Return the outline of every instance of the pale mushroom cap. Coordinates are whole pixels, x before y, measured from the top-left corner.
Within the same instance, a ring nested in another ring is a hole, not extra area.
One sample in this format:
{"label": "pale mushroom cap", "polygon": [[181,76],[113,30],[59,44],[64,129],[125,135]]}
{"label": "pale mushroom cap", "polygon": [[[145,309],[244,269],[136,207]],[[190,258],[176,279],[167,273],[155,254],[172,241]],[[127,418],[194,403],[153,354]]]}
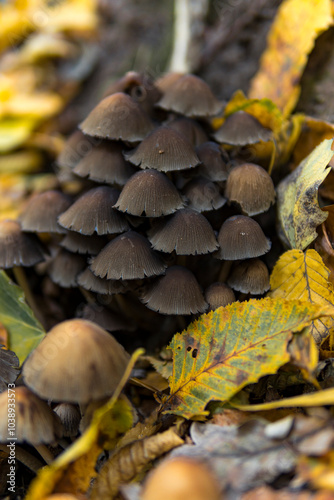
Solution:
{"label": "pale mushroom cap", "polygon": [[7,269],[16,266],[32,266],[44,260],[43,250],[36,235],[23,233],[19,222],[12,220],[2,220],[0,223],[0,268]]}
{"label": "pale mushroom cap", "polygon": [[229,217],[222,225],[218,235],[218,240],[220,247],[215,257],[226,260],[239,260],[257,257],[266,253],[270,250],[271,246],[270,240],[266,238],[259,224],[249,217],[241,215]]}
{"label": "pale mushroom cap", "polygon": [[80,129],[87,135],[96,137],[133,142],[141,141],[154,127],[149,117],[129,95],[122,93],[115,93],[105,98],[97,105],[80,125]]}
{"label": "pale mushroom cap", "polygon": [[15,436],[18,442],[26,441],[34,446],[42,444],[51,444],[56,442],[58,438],[63,437],[63,429],[60,421],[56,414],[54,413],[45,401],[43,401],[26,387],[19,386],[12,390],[15,392],[6,391],[0,394],[0,441],[8,443],[8,417],[9,402],[9,398],[15,399]]}
{"label": "pale mushroom cap", "polygon": [[138,172],[130,178],[124,187],[115,205],[118,210],[137,216],[159,217],[173,213],[184,206],[183,199],[172,182],[168,178],[165,174],[151,169]]}
{"label": "pale mushroom cap", "polygon": [[212,116],[222,111],[222,104],[216,99],[208,85],[205,82],[195,75],[188,74],[174,80],[174,82],[164,88],[164,94],[157,104],[158,107],[184,115],[188,117],[203,117]]}
{"label": "pale mushroom cap", "polygon": [[22,372],[25,383],[29,387],[42,398],[55,401],[74,402],[82,404],[111,395],[115,390],[124,373],[130,357],[119,343],[115,340],[113,336],[92,322],[80,319],[74,319],[60,323],[53,328],[25,361]]}
{"label": "pale mushroom cap", "polygon": [[165,126],[161,126],[156,129],[143,140],[136,149],[125,154],[127,160],[143,169],[150,168],[163,172],[183,170],[195,167],[200,162],[192,145],[186,139],[173,129]]}
{"label": "pale mushroom cap", "polygon": [[78,406],[71,403],[58,403],[53,409],[54,413],[58,416],[63,426],[64,432],[64,437],[73,437],[77,435],[79,430],[79,426],[81,418],[81,414]]}
{"label": "pale mushroom cap", "polygon": [[200,287],[193,273],[186,268],[181,266],[172,266],[166,270],[166,274],[158,279],[148,287],[141,300],[148,308],[161,314],[186,315],[206,312],[207,304],[204,298]]}
{"label": "pale mushroom cap", "polygon": [[64,194],[58,191],[47,191],[31,198],[23,213],[20,215],[19,219],[23,231],[32,232],[37,232],[64,233],[67,231],[58,224],[57,219],[59,215],[69,208],[71,204],[71,199]]}
{"label": "pale mushroom cap", "polygon": [[73,170],[73,172],[81,177],[87,177],[92,180],[98,182],[110,184],[115,184],[122,187],[135,172],[135,168],[129,163],[125,161],[123,154],[124,145],[120,143],[109,141],[103,141],[93,148],[85,157],[80,160]]}
{"label": "pale mushroom cap", "polygon": [[175,250],[176,254],[181,255],[189,255],[204,254],[214,252],[219,247],[213,230],[210,224],[203,215],[194,210],[186,208],[178,211],[167,219],[163,221],[149,231],[149,239],[154,249],[160,251],[167,253],[171,253]]}
{"label": "pale mushroom cap", "polygon": [[273,182],[269,174],[261,167],[254,164],[247,163],[235,167],[230,173],[226,184],[225,195],[230,201],[238,203],[245,214],[249,216],[253,216],[267,211],[275,201],[275,190]]}
{"label": "pale mushroom cap", "polygon": [[215,132],[214,136],[215,140],[221,143],[241,146],[256,143],[262,141],[266,142],[270,140],[272,136],[272,131],[262,126],[258,120],[250,114],[242,110],[234,113],[228,116],[220,128]]}
{"label": "pale mushroom cap", "polygon": [[270,280],[268,268],[260,259],[251,259],[237,264],[233,269],[228,279],[228,284],[235,290],[244,293],[248,293],[256,295],[266,293],[270,288]]}
{"label": "pale mushroom cap", "polygon": [[128,280],[139,279],[162,274],[167,266],[162,261],[156,252],[152,248],[148,240],[143,236],[133,231],[128,231],[127,233],[120,235],[110,242],[92,261],[90,268],[96,276],[104,278],[116,280],[121,279]]}
{"label": "pale mushroom cap", "polygon": [[220,194],[219,187],[211,181],[202,177],[198,177],[187,183],[183,191],[185,195],[189,201],[189,207],[200,212],[215,210],[219,209],[226,203],[226,199]]}
{"label": "pale mushroom cap", "polygon": [[64,213],[59,216],[58,221],[61,226],[72,231],[85,235],[92,235],[95,231],[98,235],[111,234],[117,234],[129,230],[129,225],[124,215],[118,212],[113,206],[117,200],[119,195],[119,190],[106,186],[99,186],[88,191],[77,199]]}

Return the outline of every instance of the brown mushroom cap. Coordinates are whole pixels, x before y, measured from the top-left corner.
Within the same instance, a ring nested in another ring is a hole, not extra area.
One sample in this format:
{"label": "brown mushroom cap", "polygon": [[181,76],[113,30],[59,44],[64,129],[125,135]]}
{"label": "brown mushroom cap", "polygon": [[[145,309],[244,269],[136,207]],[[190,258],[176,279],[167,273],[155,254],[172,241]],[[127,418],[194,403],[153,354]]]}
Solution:
{"label": "brown mushroom cap", "polygon": [[149,239],[154,249],[168,253],[175,251],[177,255],[189,255],[204,254],[214,252],[218,247],[217,241],[213,230],[210,224],[203,215],[194,210],[186,208],[178,211],[166,220],[159,223],[149,231]]}
{"label": "brown mushroom cap", "polygon": [[201,177],[198,177],[189,182],[185,187],[183,191],[185,195],[189,201],[189,207],[200,212],[207,211],[216,210],[222,207],[226,202],[226,200],[220,193],[218,186],[209,180]]}
{"label": "brown mushroom cap", "polygon": [[125,154],[127,160],[143,169],[150,168],[165,172],[188,169],[194,167],[200,162],[192,145],[176,131],[166,126],[161,126],[148,135],[135,149]]}
{"label": "brown mushroom cap", "polygon": [[119,143],[111,141],[102,141],[99,145],[95,146],[85,157],[80,160],[73,170],[73,172],[81,177],[87,177],[92,180],[98,182],[123,186],[127,181],[135,172],[134,167],[124,159],[123,153],[124,146]]}
{"label": "brown mushroom cap", "polygon": [[36,235],[23,233],[19,222],[12,220],[2,220],[0,223],[0,268],[8,269],[17,266],[32,266],[44,260],[43,250]]}
{"label": "brown mushroom cap", "polygon": [[68,168],[72,169],[84,156],[90,152],[93,147],[94,140],[84,135],[81,130],[75,130],[69,137],[65,143],[64,147],[57,159],[57,162],[59,166]]}
{"label": "brown mushroom cap", "polygon": [[259,214],[268,210],[275,201],[275,190],[273,182],[270,176],[261,166],[249,163],[236,166],[231,172],[227,180],[225,192],[225,196],[231,201],[239,204],[242,210],[246,215],[251,216]]}
{"label": "brown mushroom cap", "polygon": [[116,93],[103,99],[90,113],[80,125],[80,129],[86,134],[90,136],[132,142],[141,141],[154,128],[153,124],[146,113],[142,109],[129,95],[122,93]]}
{"label": "brown mushroom cap", "polygon": [[260,256],[266,253],[270,250],[271,246],[270,240],[266,238],[259,224],[249,217],[241,215],[229,217],[222,225],[218,235],[218,240],[220,248],[215,256],[220,259],[229,260],[239,260],[252,258]]}
{"label": "brown mushroom cap", "polygon": [[199,145],[196,149],[197,154],[202,164],[199,167],[199,171],[201,175],[215,182],[225,181],[228,177],[229,173],[228,158],[227,154],[223,151],[217,143],[208,141]]}
{"label": "brown mushroom cap", "polygon": [[214,310],[221,306],[225,307],[227,305],[232,303],[236,300],[235,295],[232,289],[226,284],[221,282],[217,282],[210,285],[205,291],[205,300],[208,302],[210,310]]}
{"label": "brown mushroom cap", "polygon": [[209,139],[206,133],[200,124],[190,118],[180,117],[170,121],[165,125],[176,131],[185,138],[189,141],[189,143],[196,147],[203,143],[207,142]]}
{"label": "brown mushroom cap", "polygon": [[23,231],[30,232],[37,232],[64,233],[67,231],[59,225],[57,221],[58,216],[63,212],[71,205],[71,201],[69,197],[61,192],[52,190],[37,195],[31,198],[23,213],[20,215],[19,219]]}
{"label": "brown mushroom cap", "polygon": [[155,82],[156,87],[160,90],[160,92],[164,93],[168,91],[169,87],[179,79],[185,75],[182,73],[175,72],[171,72],[165,74],[158,78]]}
{"label": "brown mushroom cap", "polygon": [[106,186],[99,186],[88,191],[77,199],[58,219],[60,225],[69,230],[78,232],[84,235],[91,235],[95,232],[99,235],[121,233],[129,229],[129,225],[124,215],[118,212],[113,206],[117,201],[119,194],[119,190]]}
{"label": "brown mushroom cap", "polygon": [[60,246],[71,252],[76,253],[82,254],[97,255],[102,248],[107,244],[108,240],[104,236],[93,235],[89,236],[80,234],[75,232],[69,231],[62,241],[60,242]]}
{"label": "brown mushroom cap", "polygon": [[79,273],[83,270],[86,265],[86,259],[82,256],[66,251],[68,250],[61,249],[53,259],[48,263],[47,270],[48,273],[53,282],[64,288],[72,288],[77,286],[77,277]]}
{"label": "brown mushroom cap", "polygon": [[193,273],[186,268],[181,266],[172,266],[166,270],[166,274],[155,280],[152,284],[148,286],[141,300],[147,307],[162,314],[185,315],[205,312],[207,305],[205,301],[199,285]]}
{"label": "brown mushroom cap", "polygon": [[110,242],[92,261],[90,268],[96,276],[104,278],[117,280],[119,279],[128,280],[138,279],[163,274],[167,264],[162,262],[158,254],[154,252],[148,240],[143,236],[133,231],[128,231],[127,233],[120,235]]}
{"label": "brown mushroom cap", "polygon": [[138,172],[130,178],[124,187],[115,205],[118,210],[137,216],[159,217],[173,213],[184,206],[183,199],[172,182],[168,178],[165,174],[152,169],[142,171]]}
{"label": "brown mushroom cap", "polygon": [[241,146],[256,143],[262,141],[266,142],[270,140],[272,136],[272,131],[262,126],[258,120],[247,112],[240,110],[228,116],[220,128],[215,132],[214,137],[217,142],[227,144]]}
{"label": "brown mushroom cap", "polygon": [[59,418],[51,409],[45,401],[43,401],[26,387],[19,386],[11,390],[14,392],[5,391],[0,396],[0,441],[9,443],[8,438],[11,438],[8,434],[8,419],[9,399],[15,398],[15,417],[15,436],[18,442],[26,441],[35,447],[41,444],[50,444],[54,443],[63,436],[63,429]]}
{"label": "brown mushroom cap", "polygon": [[121,293],[125,293],[127,290],[127,288],[123,282],[119,280],[110,280],[93,275],[95,274],[88,268],[87,268],[77,276],[77,283],[81,286],[87,290],[92,291],[98,293],[102,295],[108,294],[109,295]]}
{"label": "brown mushroom cap", "polygon": [[55,401],[85,403],[111,395],[115,390],[123,375],[130,357],[119,343],[115,340],[113,336],[92,322],[80,319],[74,319],[62,322],[52,328],[37,347],[29,356],[24,364],[22,373],[26,385],[42,398]]}
{"label": "brown mushroom cap", "polygon": [[190,117],[203,117],[212,116],[222,111],[222,103],[216,99],[208,85],[201,79],[194,75],[188,74],[178,78],[164,90],[164,94],[156,106],[166,110],[171,111]]}
{"label": "brown mushroom cap", "polygon": [[251,259],[237,264],[233,269],[228,279],[228,283],[234,290],[255,295],[264,293],[270,289],[270,280],[268,268],[260,259]]}

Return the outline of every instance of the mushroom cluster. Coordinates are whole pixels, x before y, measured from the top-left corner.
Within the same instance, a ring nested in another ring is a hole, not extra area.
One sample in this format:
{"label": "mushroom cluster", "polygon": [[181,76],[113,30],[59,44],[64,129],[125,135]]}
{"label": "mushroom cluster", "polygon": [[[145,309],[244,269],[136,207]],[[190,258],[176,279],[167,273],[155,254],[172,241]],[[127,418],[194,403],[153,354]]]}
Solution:
{"label": "mushroom cluster", "polygon": [[[268,211],[275,200],[275,189],[271,178],[263,167],[240,159],[240,151],[247,145],[271,139],[271,131],[263,127],[258,120],[246,112],[238,111],[227,117],[220,128],[214,132],[211,126],[211,118],[222,114],[222,103],[217,100],[206,83],[196,76],[173,73],[162,77],[155,82],[133,71],[110,87],[102,99],[68,140],[58,160],[60,168],[70,170],[72,175],[82,180],[82,190],[73,202],[61,193],[50,192],[35,197],[20,219],[24,231],[51,231],[62,235],[58,250],[48,267],[50,278],[61,287],[81,287],[91,303],[84,310],[84,317],[103,322],[103,326],[113,332],[115,323],[126,324],[130,317],[139,329],[157,331],[157,327],[168,335],[172,333],[174,323],[179,327],[179,316],[191,317],[250,294],[262,294],[269,289],[269,271],[262,257],[271,249],[271,243],[259,223],[258,215]],[[48,197],[48,209],[41,208],[43,198]],[[105,318],[110,314],[110,325]],[[166,316],[174,318],[169,323]]]}

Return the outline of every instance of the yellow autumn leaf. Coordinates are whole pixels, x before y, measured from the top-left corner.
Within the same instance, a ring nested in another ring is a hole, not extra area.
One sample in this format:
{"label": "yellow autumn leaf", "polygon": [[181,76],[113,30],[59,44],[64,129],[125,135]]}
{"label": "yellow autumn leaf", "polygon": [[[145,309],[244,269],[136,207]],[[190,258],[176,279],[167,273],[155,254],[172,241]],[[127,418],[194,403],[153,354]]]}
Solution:
{"label": "yellow autumn leaf", "polygon": [[47,495],[51,494],[60,482],[69,487],[73,488],[73,493],[84,492],[89,485],[88,478],[96,477],[95,460],[106,444],[109,446],[111,442],[115,445],[121,433],[124,433],[131,428],[133,421],[132,408],[126,399],[119,399],[120,393],[129,377],[135,363],[139,356],[143,354],[143,349],[137,349],[132,356],[125,373],[114,394],[106,404],[95,411],[91,424],[80,437],[48,466],[41,469],[36,477],[32,482],[25,498],[29,500],[43,500]]}
{"label": "yellow autumn leaf", "polygon": [[[273,298],[284,298],[288,300],[300,300],[305,301],[322,306],[333,306],[334,302],[334,291],[333,286],[328,280],[330,271],[325,266],[319,254],[315,250],[311,249],[304,253],[300,250],[291,250],[286,252],[280,257],[273,270],[270,279],[271,290],[268,295]],[[311,331],[313,337],[317,343],[319,343],[334,332],[334,318],[330,316],[313,321]]]}
{"label": "yellow autumn leaf", "polygon": [[163,411],[189,418],[207,415],[205,408],[208,402],[213,400],[227,401],[246,385],[257,382],[262,376],[275,373],[279,367],[289,361],[288,344],[292,337],[292,333],[300,331],[317,318],[334,313],[334,307],[331,307],[291,300],[265,298],[260,300],[253,299],[242,303],[236,302],[203,315],[183,332],[174,336],[169,348],[173,350],[173,372],[169,381],[171,394],[163,400]]}
{"label": "yellow autumn leaf", "polygon": [[305,249],[317,236],[316,228],[327,218],[327,214],[320,209],[318,202],[318,188],[330,171],[328,164],[334,153],[331,148],[334,140],[324,140],[293,172],[282,180],[277,188],[277,201],[278,211],[279,233],[280,237],[286,245],[292,248]]}
{"label": "yellow autumn leaf", "polygon": [[284,116],[288,116],[296,105],[300,92],[299,82],[310,52],[318,35],[329,27],[333,23],[332,12],[332,0],[285,0],[280,7],[269,33],[268,40],[268,46],[261,59],[260,68],[251,83],[249,98],[270,98],[282,111]]}
{"label": "yellow autumn leaf", "polygon": [[293,166],[299,165],[304,158],[311,153],[313,149],[321,143],[325,139],[331,139],[334,135],[334,124],[308,116],[304,116],[304,121],[302,129],[294,149],[292,161]]}
{"label": "yellow autumn leaf", "polygon": [[[299,457],[297,466],[298,478],[308,482],[315,488],[328,490],[332,492],[334,491],[334,451],[332,450],[319,457],[311,457],[303,456]],[[332,498],[329,492],[328,494],[328,498]]]}
{"label": "yellow autumn leaf", "polygon": [[244,411],[263,411],[272,410],[280,408],[309,407],[313,407],[329,405],[334,405],[334,388],[330,388],[319,391],[289,398],[286,398],[266,403],[250,405],[251,404],[240,404],[237,399],[237,398],[230,400],[229,404],[238,409]]}
{"label": "yellow autumn leaf", "polygon": [[43,162],[43,158],[41,153],[39,151],[26,149],[24,150],[12,153],[13,154],[0,155],[0,174],[9,174],[11,175],[19,173],[30,173],[39,170]]}
{"label": "yellow autumn leaf", "polygon": [[37,125],[38,121],[34,118],[28,117],[22,118],[8,118],[0,119],[0,153],[4,153],[16,148],[26,141],[30,135],[32,131]]}

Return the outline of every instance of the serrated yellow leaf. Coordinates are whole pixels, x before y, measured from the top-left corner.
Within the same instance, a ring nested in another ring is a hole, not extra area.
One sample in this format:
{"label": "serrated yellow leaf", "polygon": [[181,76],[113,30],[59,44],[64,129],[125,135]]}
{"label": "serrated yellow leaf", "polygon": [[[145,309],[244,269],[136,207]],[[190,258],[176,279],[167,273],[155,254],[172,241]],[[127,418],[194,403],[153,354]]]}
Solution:
{"label": "serrated yellow leaf", "polygon": [[[270,278],[271,290],[268,295],[273,298],[284,298],[290,300],[300,300],[323,306],[333,306],[334,302],[334,293],[333,286],[328,280],[330,272],[324,264],[320,256],[315,250],[311,249],[304,253],[300,250],[291,250],[284,253],[277,262],[273,270]],[[311,331],[313,337],[318,344],[333,332],[334,326],[334,318],[330,316],[324,318],[318,319],[312,322]]]}
{"label": "serrated yellow leaf", "polygon": [[285,244],[292,248],[305,249],[317,236],[316,228],[327,218],[327,213],[321,210],[318,203],[318,188],[330,171],[328,164],[334,153],[331,149],[334,140],[324,140],[293,172],[282,180],[277,188],[278,221],[280,226],[279,235]]}
{"label": "serrated yellow leaf", "polygon": [[260,68],[258,72],[252,80],[249,97],[254,98],[269,98],[276,103],[283,112],[285,116],[289,115],[295,106],[300,92],[299,81],[307,61],[308,55],[314,46],[314,42],[318,35],[332,24],[332,0],[285,0],[280,7],[272,26],[268,38],[268,46],[261,59]]}
{"label": "serrated yellow leaf", "polygon": [[293,332],[301,331],[315,319],[333,312],[334,308],[314,304],[291,300],[265,298],[241,303],[237,302],[204,315],[194,322],[181,334],[176,334],[169,347],[173,352],[173,373],[170,382],[171,395],[164,400],[163,411],[189,418],[206,415],[205,406],[210,400],[227,401],[245,385],[258,381],[261,376],[275,373],[279,367],[286,363],[290,358],[287,347]]}

